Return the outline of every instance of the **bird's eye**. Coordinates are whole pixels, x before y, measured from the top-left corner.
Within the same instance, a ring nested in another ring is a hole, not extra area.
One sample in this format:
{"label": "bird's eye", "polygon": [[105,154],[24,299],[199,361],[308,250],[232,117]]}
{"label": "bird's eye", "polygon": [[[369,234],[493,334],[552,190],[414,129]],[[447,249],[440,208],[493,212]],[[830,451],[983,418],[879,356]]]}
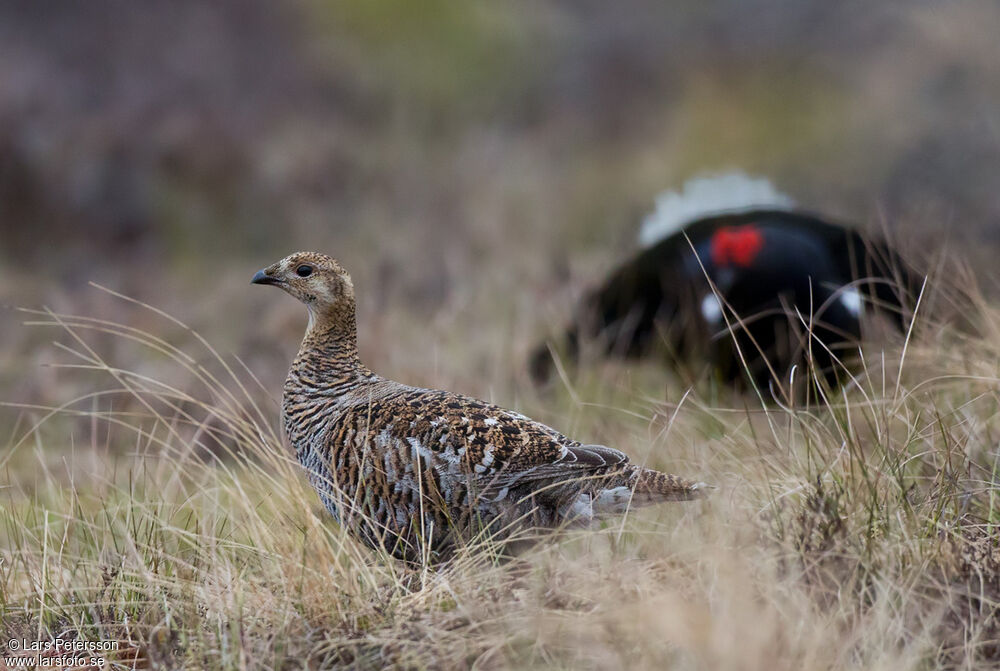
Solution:
{"label": "bird's eye", "polygon": [[304,264],[296,267],[296,274],[300,277],[307,277],[311,275],[313,271],[313,267],[309,265]]}

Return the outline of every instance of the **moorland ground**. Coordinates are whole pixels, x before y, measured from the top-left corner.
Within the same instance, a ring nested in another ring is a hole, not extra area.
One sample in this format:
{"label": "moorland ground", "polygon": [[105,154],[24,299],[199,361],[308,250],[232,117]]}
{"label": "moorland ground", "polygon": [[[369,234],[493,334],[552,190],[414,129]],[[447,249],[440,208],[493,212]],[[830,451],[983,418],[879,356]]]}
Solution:
{"label": "moorland ground", "polygon": [[[498,297],[472,320],[456,306],[423,323],[403,309],[368,314],[361,324],[364,357],[410,381],[476,394],[515,408],[591,442],[616,445],[651,466],[706,480],[718,488],[704,501],[631,512],[592,531],[568,531],[507,562],[495,562],[487,548],[472,548],[448,566],[413,569],[362,547],[330,520],[286,448],[277,429],[279,369],[261,378],[234,353],[220,349],[168,316],[96,288],[93,314],[21,313],[29,330],[47,333],[36,375],[59,402],[16,401],[4,409],[13,418],[3,455],[2,600],[4,637],[41,641],[54,637],[119,641],[122,669],[137,658],[158,668],[313,668],[329,666],[432,668],[923,668],[940,665],[973,669],[996,660],[1000,561],[996,540],[997,332],[1000,316],[984,301],[966,330],[928,320],[909,335],[865,346],[865,366],[845,389],[785,406],[716,386],[704,375],[693,387],[656,365],[605,364],[568,376],[548,392],[535,391],[507,353],[525,349],[525,333],[509,334],[518,297]],[[305,316],[292,312],[274,329],[274,358],[290,357]],[[280,312],[283,295],[265,292],[260,307]]]}

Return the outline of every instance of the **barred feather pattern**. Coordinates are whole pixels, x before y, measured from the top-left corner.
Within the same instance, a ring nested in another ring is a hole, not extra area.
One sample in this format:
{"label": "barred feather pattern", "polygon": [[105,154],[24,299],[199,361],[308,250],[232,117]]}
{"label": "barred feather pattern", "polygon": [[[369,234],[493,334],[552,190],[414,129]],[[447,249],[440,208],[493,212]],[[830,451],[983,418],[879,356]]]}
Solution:
{"label": "barred feather pattern", "polygon": [[[523,535],[526,530],[588,523],[603,515],[622,513],[631,505],[694,499],[703,494],[703,485],[631,464],[625,454],[610,447],[583,444],[519,413],[456,393],[413,387],[382,378],[362,365],[358,359],[352,286],[346,291],[289,292],[347,297],[328,305],[310,304],[310,326],[286,379],[283,398],[283,420],[286,434],[327,510],[343,525],[369,545],[409,562],[446,559],[458,545],[481,538],[508,539]],[[334,260],[312,253],[295,255],[267,270],[278,273],[281,267],[294,268],[305,258],[340,269]]]}

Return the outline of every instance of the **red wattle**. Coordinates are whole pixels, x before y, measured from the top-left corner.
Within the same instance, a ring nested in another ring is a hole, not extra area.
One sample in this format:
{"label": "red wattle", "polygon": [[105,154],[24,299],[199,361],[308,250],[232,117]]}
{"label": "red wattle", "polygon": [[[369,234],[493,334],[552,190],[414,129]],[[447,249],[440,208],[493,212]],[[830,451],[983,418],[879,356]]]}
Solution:
{"label": "red wattle", "polygon": [[714,264],[719,267],[734,266],[745,268],[751,266],[764,244],[763,235],[757,227],[751,224],[737,227],[728,226],[718,229],[712,237],[711,244],[711,257]]}

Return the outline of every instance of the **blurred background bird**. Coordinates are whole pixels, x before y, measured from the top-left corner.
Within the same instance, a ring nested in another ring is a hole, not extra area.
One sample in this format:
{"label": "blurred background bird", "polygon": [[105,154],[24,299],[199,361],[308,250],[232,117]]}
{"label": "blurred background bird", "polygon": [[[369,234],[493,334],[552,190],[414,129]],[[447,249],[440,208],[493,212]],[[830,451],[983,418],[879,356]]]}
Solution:
{"label": "blurred background bird", "polygon": [[849,376],[862,333],[862,313],[882,312],[904,331],[923,280],[888,242],[796,209],[793,199],[775,190],[768,180],[732,173],[688,181],[681,192],[667,191],[658,196],[655,210],[643,220],[638,240],[644,246],[584,297],[567,332],[536,349],[530,361],[532,375],[539,384],[548,380],[553,369],[553,357],[562,354],[575,363],[586,352],[631,358],[656,355],[669,365],[680,366],[699,356],[706,358],[722,380],[732,383],[747,380],[761,390],[788,385],[795,366],[806,380],[812,375],[832,387]]}

